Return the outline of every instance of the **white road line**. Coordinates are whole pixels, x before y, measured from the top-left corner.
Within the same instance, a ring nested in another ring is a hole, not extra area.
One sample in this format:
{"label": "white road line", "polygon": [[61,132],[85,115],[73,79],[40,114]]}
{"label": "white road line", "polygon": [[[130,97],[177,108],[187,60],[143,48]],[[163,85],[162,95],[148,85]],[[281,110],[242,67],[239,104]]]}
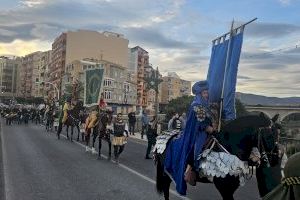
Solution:
{"label": "white road line", "polygon": [[[153,184],[156,184],[156,182],[152,179],[136,171],[135,170],[130,168],[123,164],[119,164],[119,166],[128,171],[132,173],[149,182]],[[180,195],[175,191],[171,189],[170,188],[170,193],[176,196],[177,197],[178,197],[185,200],[191,200],[187,197],[185,197]],[[73,141],[73,142],[82,147],[85,148],[85,145],[82,144],[76,141]],[[106,159],[108,158],[108,157],[104,155],[100,155]],[[64,135],[62,134],[60,135],[67,139],[68,138]],[[112,159],[111,162],[114,162],[115,163]]]}

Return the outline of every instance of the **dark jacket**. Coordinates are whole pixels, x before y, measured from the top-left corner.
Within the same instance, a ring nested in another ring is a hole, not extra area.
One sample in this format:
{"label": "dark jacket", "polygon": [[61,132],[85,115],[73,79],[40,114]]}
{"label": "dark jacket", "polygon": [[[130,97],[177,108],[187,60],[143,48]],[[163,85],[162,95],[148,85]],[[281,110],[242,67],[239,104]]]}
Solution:
{"label": "dark jacket", "polygon": [[128,122],[132,124],[135,123],[136,123],[136,117],[134,112],[130,112],[128,115]]}

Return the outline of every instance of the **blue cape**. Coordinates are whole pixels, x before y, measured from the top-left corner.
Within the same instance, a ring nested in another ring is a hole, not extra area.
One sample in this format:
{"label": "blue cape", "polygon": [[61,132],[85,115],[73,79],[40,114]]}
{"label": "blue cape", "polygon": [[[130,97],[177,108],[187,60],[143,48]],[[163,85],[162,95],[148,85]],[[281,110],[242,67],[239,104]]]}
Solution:
{"label": "blue cape", "polygon": [[205,121],[201,122],[197,120],[196,112],[193,109],[194,106],[200,105],[206,107],[208,106],[208,102],[203,99],[200,95],[197,95],[189,108],[189,112],[186,126],[183,132],[179,137],[172,140],[169,144],[166,150],[166,157],[164,162],[165,168],[166,173],[170,175],[172,179],[175,183],[177,192],[182,195],[186,195],[186,191],[187,187],[186,183],[184,179],[184,175],[186,168],[188,159],[192,158],[194,162],[194,166],[198,166],[197,156],[202,152],[202,149],[206,141],[207,135],[205,131],[207,125],[210,125]]}

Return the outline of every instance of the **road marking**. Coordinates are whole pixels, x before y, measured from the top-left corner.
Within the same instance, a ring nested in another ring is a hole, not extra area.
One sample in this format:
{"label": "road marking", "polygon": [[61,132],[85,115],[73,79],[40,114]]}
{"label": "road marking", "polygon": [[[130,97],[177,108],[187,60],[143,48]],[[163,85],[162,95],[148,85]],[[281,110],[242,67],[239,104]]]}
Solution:
{"label": "road marking", "polygon": [[[119,166],[128,171],[132,173],[149,182],[153,184],[157,184],[155,183],[157,182],[152,179],[138,172],[133,169],[130,168],[123,164],[119,164]],[[175,191],[171,189],[170,188],[170,193],[176,196],[177,197],[178,197],[185,200],[191,200],[187,197],[185,197],[180,195]],[[85,148],[86,146],[76,141],[73,141],[73,142],[82,147]],[[107,156],[103,155],[100,156],[106,159],[108,158]],[[64,135],[62,134],[60,135],[67,139],[68,138]],[[115,161],[111,160],[111,162],[115,163]],[[97,154],[98,156],[98,151]]]}

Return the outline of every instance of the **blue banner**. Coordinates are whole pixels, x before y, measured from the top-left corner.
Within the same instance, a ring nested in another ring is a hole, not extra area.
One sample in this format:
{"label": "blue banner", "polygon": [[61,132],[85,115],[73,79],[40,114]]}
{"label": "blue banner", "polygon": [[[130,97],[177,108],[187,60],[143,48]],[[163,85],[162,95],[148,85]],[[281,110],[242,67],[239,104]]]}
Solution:
{"label": "blue banner", "polygon": [[240,56],[243,40],[243,32],[235,35],[231,38],[230,42],[230,46],[228,60],[228,65],[226,70],[225,79],[224,76],[225,69],[229,40],[225,40],[224,42],[214,45],[213,44],[212,50],[207,78],[209,85],[209,92],[210,98],[209,96],[211,102],[221,102],[221,95],[223,83],[223,77],[225,82],[224,91],[223,110],[222,115],[222,119],[227,120],[231,120],[236,118],[235,105],[235,96],[237,76],[238,67]]}

